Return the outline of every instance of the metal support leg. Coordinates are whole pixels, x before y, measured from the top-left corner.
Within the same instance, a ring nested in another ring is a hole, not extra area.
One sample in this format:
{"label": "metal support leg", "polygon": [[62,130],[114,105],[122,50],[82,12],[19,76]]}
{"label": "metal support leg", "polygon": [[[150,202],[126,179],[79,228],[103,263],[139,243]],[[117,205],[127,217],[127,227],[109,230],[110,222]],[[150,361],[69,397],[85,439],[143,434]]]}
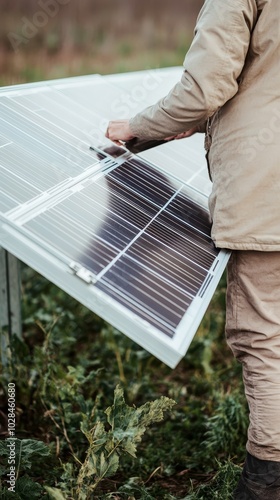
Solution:
{"label": "metal support leg", "polygon": [[3,365],[6,365],[10,356],[10,346],[11,336],[14,334],[21,338],[21,305],[20,282],[20,272],[18,259],[0,247],[0,325],[1,347],[1,360]]}

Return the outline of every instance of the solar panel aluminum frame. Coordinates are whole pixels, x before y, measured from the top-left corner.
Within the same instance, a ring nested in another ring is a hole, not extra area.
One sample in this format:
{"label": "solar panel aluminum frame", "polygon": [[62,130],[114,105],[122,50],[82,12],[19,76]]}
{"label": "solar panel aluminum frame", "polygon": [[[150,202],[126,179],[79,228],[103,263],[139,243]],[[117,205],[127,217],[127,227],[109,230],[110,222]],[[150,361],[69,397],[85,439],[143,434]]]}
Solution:
{"label": "solar panel aluminum frame", "polygon": [[168,337],[146,321],[141,318],[95,287],[93,283],[88,283],[76,275],[74,271],[70,269],[69,265],[18,231],[19,230],[1,216],[0,237],[1,245],[8,251],[38,272],[46,278],[69,294],[85,306],[114,326],[166,364],[171,368],[175,367],[185,354],[200,324],[202,315],[206,310],[221,277],[229,257],[230,253],[224,250],[220,251],[210,271],[211,282],[205,291],[203,298],[198,294],[179,324],[173,338]]}

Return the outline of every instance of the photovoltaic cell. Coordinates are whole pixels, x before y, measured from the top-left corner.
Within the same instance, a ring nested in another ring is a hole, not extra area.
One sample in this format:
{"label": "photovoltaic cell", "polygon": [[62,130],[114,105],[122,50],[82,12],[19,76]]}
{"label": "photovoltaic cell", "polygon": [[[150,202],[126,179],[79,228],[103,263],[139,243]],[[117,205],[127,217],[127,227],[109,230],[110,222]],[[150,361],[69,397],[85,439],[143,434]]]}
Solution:
{"label": "photovoltaic cell", "polygon": [[2,212],[4,213],[8,211],[13,208],[16,204],[17,202],[10,197],[0,189],[0,212]]}
{"label": "photovoltaic cell", "polygon": [[36,122],[32,113],[16,105],[12,102],[5,102],[4,105],[0,105],[0,119],[6,128],[10,138],[15,142],[23,146],[32,148],[38,156],[47,157],[49,161],[56,163],[58,158],[60,161],[60,169],[67,169],[70,175],[76,175],[77,170],[83,170],[94,164],[93,156],[81,151],[78,159],[75,148],[79,143],[76,138],[71,137],[65,130],[61,131],[51,123],[36,115]]}
{"label": "photovoltaic cell", "polygon": [[190,298],[179,290],[176,291],[176,302],[174,302],[174,288],[161,279],[157,279],[151,271],[125,256],[124,255],[104,276],[101,281],[97,283],[97,287],[111,296],[149,322],[166,333],[168,336],[172,336],[190,302]]}
{"label": "photovoltaic cell", "polygon": [[[27,222],[24,227],[36,235],[39,239],[55,246],[96,275],[96,287],[133,311],[156,327],[160,324],[164,332],[171,337],[175,334],[176,329],[191,302],[201,287],[218,253],[214,246],[210,237],[210,227],[208,213],[184,194],[184,187],[150,166],[139,160],[126,161],[99,180],[71,195],[53,208]],[[121,197],[116,190],[116,186],[121,187]]]}
{"label": "photovoltaic cell", "polygon": [[0,148],[2,148],[9,144],[10,142],[7,138],[2,135],[0,135]]}
{"label": "photovoltaic cell", "polygon": [[144,72],[106,77],[89,77],[2,89],[0,93],[0,244],[50,279],[138,342],[171,366],[175,366],[185,353],[206,309],[227,261],[228,253],[216,249],[211,239],[211,227],[207,206],[208,180],[200,142],[193,138],[164,145],[136,156],[120,148],[107,148],[111,143],[104,136],[106,118],[114,118],[120,104],[124,104],[123,115],[134,113],[166,93],[168,85],[172,86],[176,81],[176,70],[159,70],[154,74]]}

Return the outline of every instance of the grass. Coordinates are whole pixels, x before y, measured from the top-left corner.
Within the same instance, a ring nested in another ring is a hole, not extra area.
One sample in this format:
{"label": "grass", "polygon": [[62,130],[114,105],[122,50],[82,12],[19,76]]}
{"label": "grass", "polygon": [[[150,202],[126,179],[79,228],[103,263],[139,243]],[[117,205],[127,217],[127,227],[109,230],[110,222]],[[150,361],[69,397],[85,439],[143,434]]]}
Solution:
{"label": "grass", "polygon": [[[2,438],[6,437],[7,382],[16,381],[17,436],[26,452],[19,468],[18,489],[20,499],[45,498],[47,487],[61,489],[67,499],[78,499],[76,487],[81,464],[85,459],[89,444],[81,429],[81,421],[90,427],[98,421],[105,422],[104,410],[113,403],[114,390],[118,383],[122,386],[127,404],[139,406],[163,396],[176,400],[176,405],[165,415],[165,419],[149,428],[138,446],[137,459],[123,453],[120,458],[120,465],[116,474],[103,480],[94,494],[83,498],[106,499],[153,499],[158,500],[229,499],[239,474],[244,455],[247,423],[247,407],[244,399],[239,365],[234,362],[223,337],[225,277],[221,282],[209,309],[187,354],[175,370],[171,370],[35,272],[23,265],[23,307],[24,343],[14,338],[12,362],[2,373],[1,396],[1,408]],[[9,498],[5,485],[7,470],[7,458],[3,453],[0,462],[0,476],[2,475],[2,498]],[[50,452],[46,456],[45,445]]]}

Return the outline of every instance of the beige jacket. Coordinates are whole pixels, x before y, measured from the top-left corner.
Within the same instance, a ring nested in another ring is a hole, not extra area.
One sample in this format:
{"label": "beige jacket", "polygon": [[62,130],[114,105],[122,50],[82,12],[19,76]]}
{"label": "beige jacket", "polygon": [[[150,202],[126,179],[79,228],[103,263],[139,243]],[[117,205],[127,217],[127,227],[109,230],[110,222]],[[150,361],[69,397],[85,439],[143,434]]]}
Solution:
{"label": "beige jacket", "polygon": [[213,188],[208,202],[213,223],[212,236],[217,247],[271,251],[280,251],[280,0],[206,0],[198,18],[194,39],[184,61],[184,72],[180,81],[165,98],[132,118],[130,122],[133,133],[140,138],[161,139],[203,124],[207,121],[206,140],[209,150],[208,158]]}

